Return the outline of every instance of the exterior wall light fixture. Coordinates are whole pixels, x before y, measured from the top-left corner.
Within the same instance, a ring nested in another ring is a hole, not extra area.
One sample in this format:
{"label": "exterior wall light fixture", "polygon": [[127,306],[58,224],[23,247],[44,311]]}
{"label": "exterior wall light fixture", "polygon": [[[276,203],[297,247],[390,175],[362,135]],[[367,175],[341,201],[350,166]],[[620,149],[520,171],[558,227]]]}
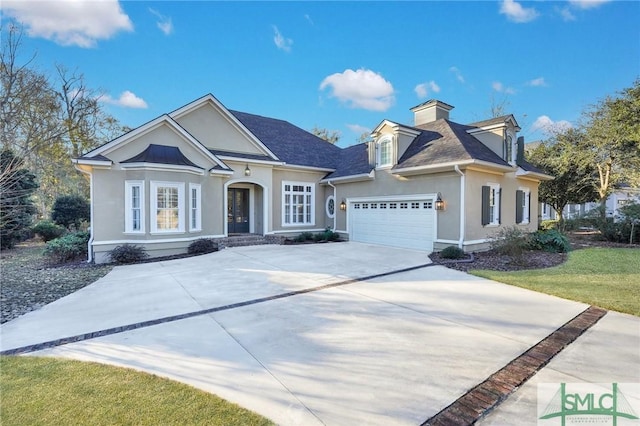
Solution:
{"label": "exterior wall light fixture", "polygon": [[251,169],[250,169],[248,164],[247,164],[245,169],[244,171],[244,175],[248,177],[251,176]]}
{"label": "exterior wall light fixture", "polygon": [[342,211],[346,211],[347,207],[346,201],[343,199],[340,204],[340,210]]}
{"label": "exterior wall light fixture", "polygon": [[441,197],[441,195],[442,194],[438,193],[437,198],[435,202],[435,209],[441,211],[445,210],[445,203]]}

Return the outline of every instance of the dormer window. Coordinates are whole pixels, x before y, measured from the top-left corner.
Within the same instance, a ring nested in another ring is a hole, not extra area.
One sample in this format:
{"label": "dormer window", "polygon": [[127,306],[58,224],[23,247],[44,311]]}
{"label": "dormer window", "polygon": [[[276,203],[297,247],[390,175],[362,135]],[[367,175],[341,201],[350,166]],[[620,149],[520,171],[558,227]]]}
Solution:
{"label": "dormer window", "polygon": [[392,137],[385,137],[378,141],[377,146],[377,167],[388,167],[392,165],[393,151]]}
{"label": "dormer window", "polygon": [[503,153],[503,159],[508,162],[511,163],[513,162],[513,138],[511,135],[507,135],[504,142]]}

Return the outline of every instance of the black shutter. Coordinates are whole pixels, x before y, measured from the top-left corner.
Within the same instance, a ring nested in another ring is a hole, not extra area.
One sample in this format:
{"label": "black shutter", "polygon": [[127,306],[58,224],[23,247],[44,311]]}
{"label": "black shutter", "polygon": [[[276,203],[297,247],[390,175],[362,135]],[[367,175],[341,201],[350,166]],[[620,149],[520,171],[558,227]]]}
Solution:
{"label": "black shutter", "polygon": [[489,221],[490,213],[490,192],[491,188],[488,186],[482,186],[482,226],[489,224],[490,220]]}
{"label": "black shutter", "polygon": [[523,222],[523,207],[524,195],[524,191],[518,190],[516,192],[516,223],[519,224]]}
{"label": "black shutter", "polygon": [[527,195],[528,199],[528,219],[529,223],[532,223],[531,210],[531,195],[530,191]]}
{"label": "black shutter", "polygon": [[500,188],[498,192],[499,193],[499,197],[498,216],[498,224],[501,224],[502,214],[501,215],[502,209],[501,210],[502,202],[502,188]]}

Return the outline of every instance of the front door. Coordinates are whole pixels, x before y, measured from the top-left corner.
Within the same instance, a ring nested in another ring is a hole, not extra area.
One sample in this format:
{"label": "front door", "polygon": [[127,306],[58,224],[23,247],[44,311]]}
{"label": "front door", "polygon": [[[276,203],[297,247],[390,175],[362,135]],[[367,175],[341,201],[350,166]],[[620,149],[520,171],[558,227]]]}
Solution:
{"label": "front door", "polygon": [[250,233],[249,214],[249,189],[229,188],[228,191],[228,234],[241,233]]}

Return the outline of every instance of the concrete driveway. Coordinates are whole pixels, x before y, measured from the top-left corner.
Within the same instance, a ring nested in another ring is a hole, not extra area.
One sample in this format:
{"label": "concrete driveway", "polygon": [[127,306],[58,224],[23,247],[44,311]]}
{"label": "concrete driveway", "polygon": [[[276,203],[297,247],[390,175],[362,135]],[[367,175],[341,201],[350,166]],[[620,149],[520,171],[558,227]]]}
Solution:
{"label": "concrete driveway", "polygon": [[[350,242],[295,246],[259,246],[228,249],[207,255],[179,260],[120,267],[86,288],[1,326],[2,351],[52,341],[51,347],[30,353],[40,356],[58,356],[130,367],[184,382],[249,408],[283,425],[421,424],[588,307],[581,304],[489,281],[438,266],[430,266],[426,253]],[[599,340],[598,329],[617,329],[607,344],[617,345],[599,367],[565,362],[556,370],[564,375],[549,375],[554,381],[567,376],[590,381],[589,368],[598,368],[598,381],[640,382],[640,321],[636,317],[609,313],[587,333]],[[523,393],[526,385],[483,421],[487,424],[536,424],[534,388]],[[578,352],[584,335],[568,348]],[[55,340],[77,335],[74,344]],[[555,358],[562,361],[568,349]],[[607,366],[617,361],[617,368]]]}

